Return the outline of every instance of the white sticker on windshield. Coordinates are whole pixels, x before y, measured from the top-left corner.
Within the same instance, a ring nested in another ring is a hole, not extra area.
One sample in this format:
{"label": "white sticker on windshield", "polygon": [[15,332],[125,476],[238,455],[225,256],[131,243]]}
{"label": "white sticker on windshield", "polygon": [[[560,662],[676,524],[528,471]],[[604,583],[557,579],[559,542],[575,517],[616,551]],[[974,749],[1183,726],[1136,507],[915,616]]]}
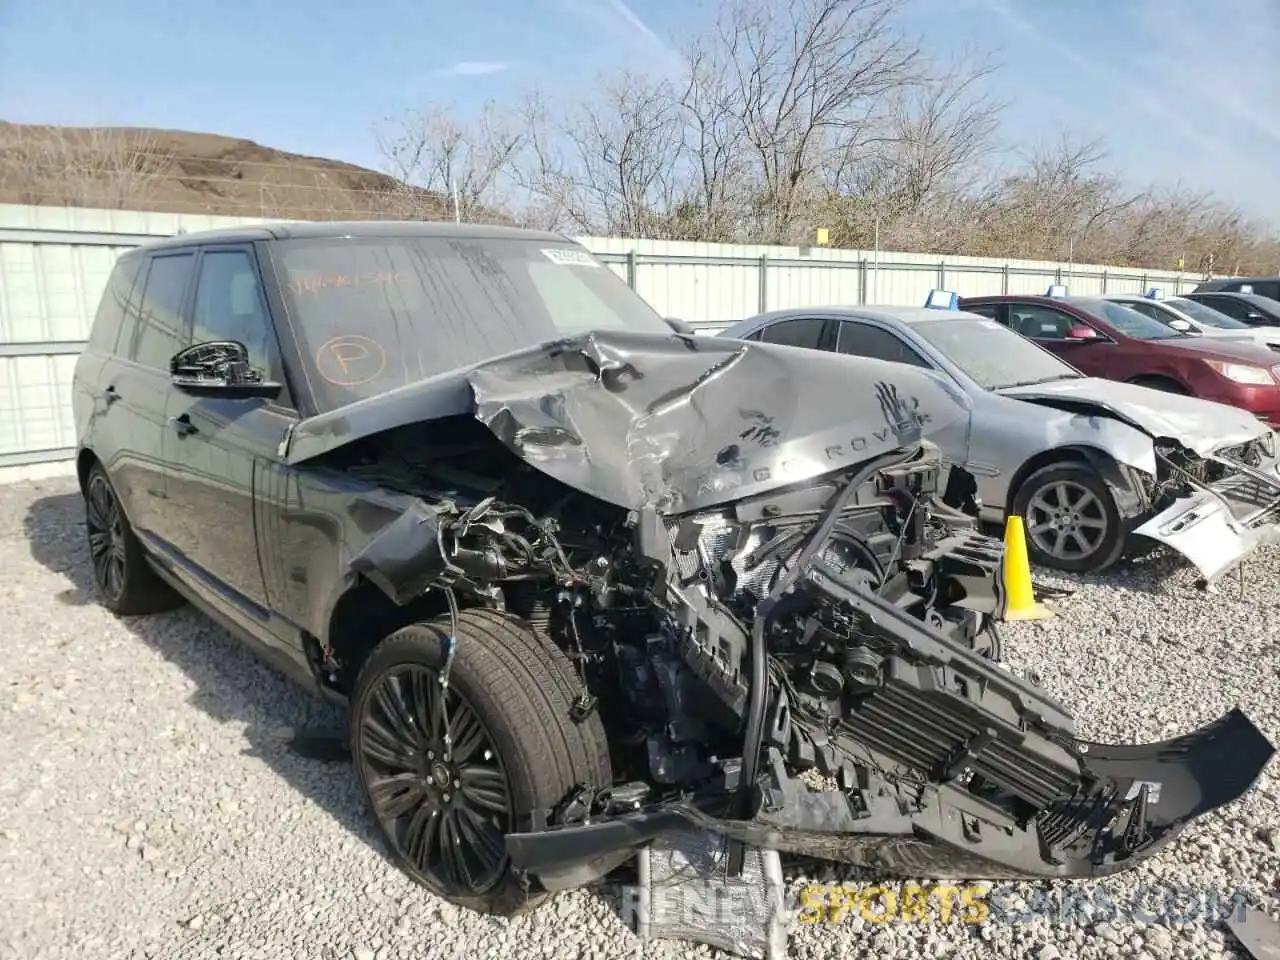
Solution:
{"label": "white sticker on windshield", "polygon": [[550,260],[560,265],[587,267],[597,267],[601,264],[587,251],[568,248],[546,248],[541,251]]}
{"label": "white sticker on windshield", "polygon": [[988,328],[999,328],[1001,325],[997,321],[988,319],[980,320],[978,325]]}

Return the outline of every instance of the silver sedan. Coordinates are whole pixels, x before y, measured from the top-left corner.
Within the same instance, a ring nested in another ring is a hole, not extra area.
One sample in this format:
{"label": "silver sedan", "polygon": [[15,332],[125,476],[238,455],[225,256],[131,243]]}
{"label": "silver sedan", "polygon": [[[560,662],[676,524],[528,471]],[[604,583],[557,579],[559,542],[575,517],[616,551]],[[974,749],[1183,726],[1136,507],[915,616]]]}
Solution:
{"label": "silver sedan", "polygon": [[935,437],[949,466],[944,500],[997,524],[1013,513],[1023,516],[1031,559],[1040,565],[1076,572],[1104,569],[1122,556],[1135,535],[1165,544],[1187,557],[1212,584],[1264,542],[1280,541],[1280,472],[1274,432],[1265,424],[1235,407],[1088,376],[995,321],[961,311],[918,308],[824,308],[782,310],[743,320],[717,335],[879,358],[932,369],[968,398],[970,418]]}

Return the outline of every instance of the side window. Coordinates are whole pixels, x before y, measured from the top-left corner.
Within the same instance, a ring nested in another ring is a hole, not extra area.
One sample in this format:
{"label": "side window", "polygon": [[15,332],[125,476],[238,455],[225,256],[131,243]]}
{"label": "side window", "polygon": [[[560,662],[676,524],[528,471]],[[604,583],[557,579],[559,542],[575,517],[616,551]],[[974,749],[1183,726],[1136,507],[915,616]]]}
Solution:
{"label": "side window", "polygon": [[138,325],[132,356],[139,363],[152,368],[168,372],[171,358],[181,349],[182,333],[182,309],[193,268],[194,254],[186,254],[153,257],[139,306]]}
{"label": "side window", "polygon": [[243,249],[206,250],[201,258],[196,290],[191,344],[221,340],[237,341],[244,344],[248,351],[250,365],[265,376],[273,376],[276,372],[272,363],[274,352],[270,348],[271,330],[257,272],[251,254]]}
{"label": "side window", "polygon": [[1215,297],[1209,296],[1202,301],[1212,308],[1233,318],[1246,321],[1250,313],[1250,308],[1246,302],[1229,297]]}
{"label": "side window", "polygon": [[846,321],[840,324],[838,336],[837,351],[841,353],[925,367],[930,366],[919,354],[896,335],[880,328],[864,324]]}
{"label": "side window", "polygon": [[1142,314],[1167,326],[1169,322],[1173,318],[1158,308],[1146,303],[1142,303],[1131,301],[1127,301],[1120,304]]}
{"label": "side window", "polygon": [[97,352],[112,353],[122,348],[127,350],[130,340],[121,338],[120,333],[125,324],[126,313],[144,258],[137,256],[126,256],[116,262],[110,276],[91,326],[88,344],[89,348]]}
{"label": "side window", "polygon": [[995,305],[981,305],[979,306],[962,306],[962,310],[966,312],[978,315],[993,320],[999,320],[999,308]]}
{"label": "side window", "polygon": [[819,318],[799,318],[780,322],[764,329],[761,339],[765,342],[816,349],[820,347],[822,334],[826,321]]}
{"label": "side window", "polygon": [[1270,281],[1253,283],[1255,294],[1275,300],[1280,300],[1280,282]]}
{"label": "side window", "polygon": [[1069,329],[1082,324],[1078,320],[1065,313],[1055,309],[1037,305],[1021,304],[1010,304],[1009,309],[1009,325],[1014,331],[1027,338],[1042,340],[1061,340],[1066,339]]}

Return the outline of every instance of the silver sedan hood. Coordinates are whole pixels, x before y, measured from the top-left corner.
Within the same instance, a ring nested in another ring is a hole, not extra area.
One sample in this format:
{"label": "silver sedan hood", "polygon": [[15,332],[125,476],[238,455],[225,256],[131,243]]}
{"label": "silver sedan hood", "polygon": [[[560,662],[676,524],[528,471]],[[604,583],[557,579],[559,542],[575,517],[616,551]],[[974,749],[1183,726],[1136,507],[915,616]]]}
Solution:
{"label": "silver sedan hood", "polygon": [[1248,412],[1228,405],[1126,383],[1090,377],[1084,377],[1002,389],[997,393],[1011,398],[1077,410],[1091,408],[1124,421],[1156,438],[1171,438],[1201,456],[1268,435],[1272,429]]}
{"label": "silver sedan hood", "polygon": [[1200,328],[1200,335],[1221,342],[1253,343],[1265,346],[1275,344],[1280,345],[1280,327],[1270,326],[1261,326],[1243,330],[1206,327]]}

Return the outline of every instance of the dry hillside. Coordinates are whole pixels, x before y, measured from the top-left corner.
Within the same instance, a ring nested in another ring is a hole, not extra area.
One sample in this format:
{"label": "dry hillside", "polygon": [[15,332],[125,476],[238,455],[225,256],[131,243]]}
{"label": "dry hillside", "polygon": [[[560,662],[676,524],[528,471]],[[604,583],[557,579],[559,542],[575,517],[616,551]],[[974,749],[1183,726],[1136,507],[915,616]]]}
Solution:
{"label": "dry hillside", "polygon": [[408,218],[438,219],[452,214],[442,195],[409,187],[387,175],[348,163],[290,153],[246,140],[211,134],[144,128],[89,127],[85,128],[14,124],[0,121],[0,202],[135,209],[153,211],[298,219]]}

